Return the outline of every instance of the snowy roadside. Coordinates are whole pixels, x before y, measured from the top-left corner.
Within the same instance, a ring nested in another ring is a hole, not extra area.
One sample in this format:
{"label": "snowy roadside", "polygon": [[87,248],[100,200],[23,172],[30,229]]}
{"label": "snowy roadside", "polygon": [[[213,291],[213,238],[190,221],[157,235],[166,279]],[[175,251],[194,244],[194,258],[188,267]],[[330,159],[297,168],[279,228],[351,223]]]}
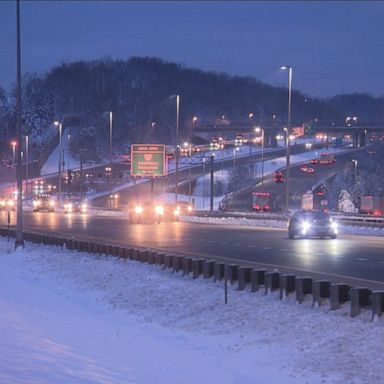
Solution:
{"label": "snowy roadside", "polygon": [[12,246],[0,238],[0,335],[2,340],[0,359],[0,382],[9,383],[171,383],[243,383],[268,382],[276,384],[333,383],[380,384],[384,379],[384,367],[381,363],[384,352],[384,320],[371,323],[369,311],[351,320],[346,307],[330,312],[327,306],[312,309],[309,300],[298,306],[290,296],[281,302],[275,294],[240,292],[233,287],[229,289],[229,304],[223,305],[223,285],[209,280],[196,280],[156,267],[109,257],[100,257],[27,243],[25,250],[12,251]]}

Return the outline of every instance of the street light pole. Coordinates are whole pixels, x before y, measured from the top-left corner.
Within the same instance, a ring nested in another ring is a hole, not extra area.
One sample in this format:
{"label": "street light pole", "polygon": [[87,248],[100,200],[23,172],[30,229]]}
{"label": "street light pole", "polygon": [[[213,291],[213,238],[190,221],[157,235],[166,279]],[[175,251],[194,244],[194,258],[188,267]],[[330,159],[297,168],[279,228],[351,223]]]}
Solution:
{"label": "street light pole", "polygon": [[62,149],[62,123],[57,121],[55,121],[54,124],[55,125],[59,127],[59,155],[58,174],[58,185],[59,191],[58,189],[59,199],[59,204],[61,207],[62,203],[62,199],[61,190],[62,192],[61,177]]}
{"label": "street light pole", "polygon": [[289,186],[290,178],[289,180],[290,172],[290,136],[291,128],[290,130],[291,122],[291,109],[292,87],[292,76],[293,68],[288,65],[281,67],[281,69],[288,70],[288,119],[287,123],[286,142],[286,188],[285,205],[285,209],[287,213],[289,210]]}
{"label": "street light pole", "polygon": [[176,94],[178,95],[175,95],[176,99],[176,157],[175,182],[175,200],[177,203],[178,199],[178,180],[179,154],[179,144],[178,146],[179,140],[179,117],[180,99],[180,95]]}
{"label": "street light pole", "polygon": [[21,45],[20,22],[20,0],[17,0],[16,5],[17,49],[17,66],[16,75],[17,79],[16,83],[16,123],[17,139],[19,144],[17,150],[17,165],[16,169],[17,181],[17,215],[16,228],[15,249],[21,245],[24,249],[23,230],[23,222],[22,189],[22,173],[21,150],[22,137],[21,128],[21,80]]}
{"label": "street light pole", "polygon": [[109,152],[110,162],[112,162],[112,111],[110,111],[109,114],[109,131],[110,135],[109,140]]}
{"label": "street light pole", "polygon": [[29,158],[28,160],[29,152],[29,138],[27,134],[25,137],[25,164],[26,169],[25,174],[26,183],[25,188],[25,198],[27,202],[28,196],[28,183],[29,179],[28,170],[28,164]]}
{"label": "street light pole", "polygon": [[262,159],[261,176],[261,183],[262,189],[263,191],[263,187],[264,171],[264,129],[262,129]]}

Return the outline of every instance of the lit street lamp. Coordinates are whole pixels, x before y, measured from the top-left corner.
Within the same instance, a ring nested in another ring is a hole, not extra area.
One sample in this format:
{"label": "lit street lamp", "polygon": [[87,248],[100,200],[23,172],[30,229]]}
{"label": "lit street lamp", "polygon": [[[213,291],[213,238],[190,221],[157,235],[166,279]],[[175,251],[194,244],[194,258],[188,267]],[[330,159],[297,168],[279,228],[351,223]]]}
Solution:
{"label": "lit street lamp", "polygon": [[25,191],[25,197],[27,200],[28,196],[28,183],[29,179],[28,170],[28,166],[29,158],[28,160],[29,152],[29,138],[27,134],[25,137],[25,162],[26,166],[25,173],[26,182]]}
{"label": "lit street lamp", "polygon": [[109,150],[110,162],[112,162],[112,119],[113,115],[111,110],[109,113]]}
{"label": "lit street lamp", "polygon": [[58,174],[58,184],[59,192],[58,190],[59,197],[59,201],[60,207],[62,204],[62,198],[61,193],[62,189],[61,180],[61,176],[62,148],[62,123],[58,121],[56,121],[55,120],[54,125],[59,127],[59,155]]}
{"label": "lit street lamp", "polygon": [[358,161],[356,159],[352,159],[352,161],[354,164],[354,181],[356,184],[357,171]]}
{"label": "lit street lamp", "polygon": [[292,76],[293,68],[288,65],[280,67],[284,70],[288,70],[288,112],[286,142],[286,190],[285,209],[287,213],[289,209],[289,187],[290,155],[290,141],[289,136],[290,138],[291,115],[291,109],[292,87]]}

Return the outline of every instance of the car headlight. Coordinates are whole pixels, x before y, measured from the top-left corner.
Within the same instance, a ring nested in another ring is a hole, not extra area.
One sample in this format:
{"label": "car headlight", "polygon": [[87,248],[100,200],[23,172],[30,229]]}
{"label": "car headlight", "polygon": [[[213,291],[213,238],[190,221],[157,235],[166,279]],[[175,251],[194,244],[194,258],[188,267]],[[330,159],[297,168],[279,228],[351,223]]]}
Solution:
{"label": "car headlight", "polygon": [[81,206],[82,211],[86,211],[87,209],[87,204],[83,203]]}
{"label": "car headlight", "polygon": [[179,209],[175,209],[174,211],[174,215],[177,216],[181,215],[180,214],[180,210]]}
{"label": "car headlight", "polygon": [[142,214],[143,212],[143,208],[140,206],[136,206],[135,209],[135,213],[138,214]]}
{"label": "car headlight", "polygon": [[306,221],[301,223],[302,227],[303,230],[306,231],[311,227],[309,226],[311,226],[309,222]]}
{"label": "car headlight", "polygon": [[67,204],[63,207],[68,211],[71,212],[72,210],[72,204]]}
{"label": "car headlight", "polygon": [[188,212],[192,212],[192,207],[191,206],[187,206],[189,207],[187,208]]}
{"label": "car headlight", "polygon": [[14,201],[13,200],[9,200],[8,203],[9,206],[13,207],[14,205]]}
{"label": "car headlight", "polygon": [[41,202],[37,200],[33,201],[33,206],[37,207],[38,206],[42,203]]}
{"label": "car headlight", "polygon": [[155,213],[160,215],[164,214],[164,208],[161,206],[159,205],[155,207]]}
{"label": "car headlight", "polygon": [[338,227],[337,223],[335,221],[331,221],[331,228],[336,232]]}
{"label": "car headlight", "polygon": [[55,206],[55,203],[52,199],[49,203],[49,204],[51,207]]}

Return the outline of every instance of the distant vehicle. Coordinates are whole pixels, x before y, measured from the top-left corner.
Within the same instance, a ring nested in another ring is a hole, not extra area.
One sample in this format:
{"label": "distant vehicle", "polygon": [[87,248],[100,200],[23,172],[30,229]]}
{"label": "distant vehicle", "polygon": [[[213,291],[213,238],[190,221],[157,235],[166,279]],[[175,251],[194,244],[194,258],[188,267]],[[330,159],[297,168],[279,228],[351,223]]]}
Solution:
{"label": "distant vehicle", "polygon": [[274,179],[276,183],[283,183],[284,181],[284,177],[282,173],[283,172],[277,171],[274,174]]}
{"label": "distant vehicle", "polygon": [[337,237],[338,232],[337,227],[337,223],[330,217],[328,213],[321,211],[312,211],[300,210],[293,215],[288,224],[288,235],[289,239],[293,239],[296,237],[300,237],[304,238],[309,237],[318,237],[322,238],[329,237],[333,239]]}
{"label": "distant vehicle", "polygon": [[308,165],[304,165],[300,167],[300,170],[305,173],[308,174],[314,174],[315,172],[314,168],[310,167],[306,166]]}
{"label": "distant vehicle", "polygon": [[211,137],[210,144],[210,149],[213,150],[223,149],[224,147],[224,142],[223,138],[213,136],[215,137]]}
{"label": "distant vehicle", "polygon": [[64,212],[65,214],[76,213],[86,213],[88,209],[87,203],[79,198],[73,198],[68,198],[66,202],[64,204]]}
{"label": "distant vehicle", "polygon": [[360,213],[366,214],[370,214],[376,216],[382,216],[384,211],[384,196],[372,195],[365,195],[360,197]]}
{"label": "distant vehicle", "polygon": [[174,220],[179,221],[180,216],[190,215],[193,210],[193,209],[192,205],[187,202],[181,201],[180,202],[174,203],[169,203],[164,205],[164,220],[172,221]]}
{"label": "distant vehicle", "polygon": [[319,163],[322,165],[328,165],[332,164],[336,162],[335,155],[332,153],[321,153],[320,156]]}
{"label": "distant vehicle", "polygon": [[246,138],[244,133],[237,133],[235,139],[235,145],[238,146],[239,146],[246,143],[248,140]]}
{"label": "distant vehicle", "polygon": [[15,210],[15,206],[16,204],[14,198],[10,197],[4,197],[0,198],[0,210]]}
{"label": "distant vehicle", "polygon": [[128,212],[129,216],[129,222],[134,224],[139,223],[154,223],[156,222],[160,224],[164,217],[164,208],[163,204],[153,203],[149,201],[146,202],[134,204],[129,206]]}
{"label": "distant vehicle", "polygon": [[269,203],[270,197],[270,193],[266,192],[253,192],[252,195],[252,210],[256,212],[266,212],[270,211],[270,201]]}
{"label": "distant vehicle", "polygon": [[315,158],[313,159],[311,159],[310,162],[312,164],[318,164],[319,163],[319,159]]}
{"label": "distant vehicle", "polygon": [[55,208],[55,202],[50,195],[39,195],[35,197],[34,197],[32,202],[33,206],[33,210],[34,212],[38,212],[44,210],[45,210],[49,212],[54,212]]}

